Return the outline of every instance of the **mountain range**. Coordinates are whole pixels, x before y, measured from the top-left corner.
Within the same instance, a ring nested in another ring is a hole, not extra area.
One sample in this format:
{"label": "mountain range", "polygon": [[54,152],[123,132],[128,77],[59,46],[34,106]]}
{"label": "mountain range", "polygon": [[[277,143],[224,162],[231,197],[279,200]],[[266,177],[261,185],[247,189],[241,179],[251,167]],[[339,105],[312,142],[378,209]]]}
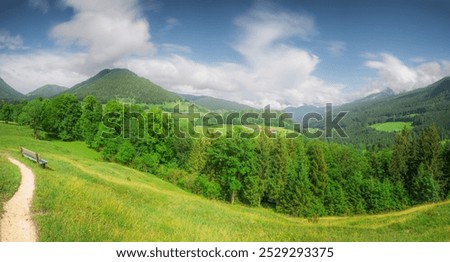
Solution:
{"label": "mountain range", "polygon": [[[450,137],[450,77],[446,77],[428,86],[399,94],[388,88],[382,91],[354,101],[349,103],[334,107],[334,111],[348,111],[347,116],[339,123],[348,130],[349,139],[341,140],[345,143],[349,142],[353,144],[363,141],[369,136],[374,139],[379,136],[379,132],[369,126],[379,123],[402,121],[411,123],[414,129],[418,130],[433,123],[436,124],[442,136]],[[94,76],[68,89],[64,87],[52,85],[47,85],[30,92],[26,96],[15,90],[0,78],[0,101],[15,101],[34,98],[39,96],[45,98],[54,96],[61,93],[68,93],[75,94],[80,100],[88,95],[92,95],[102,102],[117,98],[126,98],[138,103],[161,104],[180,101],[191,102],[201,107],[214,111],[232,111],[253,110],[254,108],[239,103],[207,96],[182,95],[173,93],[126,69],[105,69]],[[293,122],[301,122],[304,115],[311,112],[324,114],[324,108],[308,105],[297,107],[288,107],[283,111],[294,113]],[[324,128],[324,121],[313,122],[311,127]]]}
{"label": "mountain range", "polygon": [[[425,127],[434,124],[436,125],[442,138],[450,138],[450,77],[446,77],[428,86],[403,93],[395,94],[390,88],[383,91],[349,103],[333,107],[333,114],[335,115],[340,111],[345,111],[349,113],[339,122],[349,136],[345,138],[334,137],[332,138],[346,144],[363,144],[369,141],[382,147],[387,146],[393,142],[394,133],[385,133],[378,131],[371,127],[372,124],[391,122],[408,122],[413,126],[413,130],[417,133]],[[306,106],[288,108],[284,111],[293,113],[294,116],[293,121],[300,123],[304,115],[311,112],[321,114],[325,117],[324,107],[319,107],[306,105]],[[311,127],[325,129],[325,121],[311,121]]]}
{"label": "mountain range", "polygon": [[76,95],[80,100],[88,95],[92,95],[102,102],[118,98],[124,98],[129,99],[137,103],[162,104],[169,102],[184,101],[195,104],[203,108],[214,111],[250,110],[255,108],[239,103],[217,98],[206,96],[182,95],[171,92],[134,73],[127,69],[106,69],[101,71],[92,77],[70,88],[54,85],[45,85],[27,94],[26,96],[16,91],[0,78],[0,100],[12,101],[37,98],[35,97],[49,98],[62,93],[68,93]]}
{"label": "mountain range", "polygon": [[395,94],[395,93],[391,88],[387,88],[379,92],[375,93],[354,101],[351,103],[363,103],[372,101],[387,97],[394,96]]}

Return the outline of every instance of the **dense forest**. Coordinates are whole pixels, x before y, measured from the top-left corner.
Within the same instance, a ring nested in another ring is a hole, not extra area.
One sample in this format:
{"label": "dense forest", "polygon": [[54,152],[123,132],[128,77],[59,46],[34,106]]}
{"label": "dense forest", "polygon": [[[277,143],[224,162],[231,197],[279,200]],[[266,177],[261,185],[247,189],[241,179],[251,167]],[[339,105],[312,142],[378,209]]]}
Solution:
{"label": "dense forest", "polygon": [[245,128],[235,127],[231,133],[218,137],[207,134],[198,138],[180,138],[176,135],[172,116],[158,108],[135,104],[125,107],[118,100],[110,100],[103,106],[94,96],[88,96],[81,102],[73,94],[63,94],[51,99],[39,98],[14,104],[0,102],[0,120],[29,125],[37,139],[83,140],[90,147],[101,152],[104,160],[116,162],[150,173],[172,182],[184,189],[210,198],[253,206],[262,206],[275,209],[280,212],[296,216],[346,215],[368,213],[377,213],[403,209],[409,206],[448,198],[450,189],[450,142],[441,141],[436,127],[433,123],[425,127],[417,134],[405,129],[395,135],[392,147],[380,149],[377,145],[369,145],[364,150],[331,142],[310,139],[300,136],[290,139],[279,133],[262,132],[257,138],[245,138]]}

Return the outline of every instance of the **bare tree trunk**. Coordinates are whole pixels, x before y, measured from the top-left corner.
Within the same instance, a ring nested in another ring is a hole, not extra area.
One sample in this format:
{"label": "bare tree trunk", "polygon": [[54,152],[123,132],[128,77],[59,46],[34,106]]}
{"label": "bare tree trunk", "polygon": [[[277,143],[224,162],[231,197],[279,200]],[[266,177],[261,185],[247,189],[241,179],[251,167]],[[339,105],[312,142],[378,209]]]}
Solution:
{"label": "bare tree trunk", "polygon": [[235,200],[236,191],[233,191],[231,195],[231,204],[234,204]]}

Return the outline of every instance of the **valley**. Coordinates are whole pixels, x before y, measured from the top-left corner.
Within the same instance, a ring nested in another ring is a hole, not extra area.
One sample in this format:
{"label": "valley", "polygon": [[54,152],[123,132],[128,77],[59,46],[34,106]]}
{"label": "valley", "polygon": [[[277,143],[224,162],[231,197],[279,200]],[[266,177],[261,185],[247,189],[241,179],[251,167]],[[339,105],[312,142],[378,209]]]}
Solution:
{"label": "valley", "polygon": [[[29,128],[12,125],[0,124],[0,163],[0,173],[1,185],[5,185],[6,174],[18,174],[18,170],[5,159],[7,154],[30,166],[36,175],[36,190],[33,202],[33,216],[38,228],[39,241],[290,241],[450,241],[448,227],[450,215],[450,201],[422,205],[402,211],[375,215],[368,215],[320,217],[316,220],[286,216],[266,208],[227,204],[221,201],[207,199],[185,191],[153,175],[116,164],[103,161],[100,153],[88,148],[81,142],[43,141],[35,140]],[[39,152],[49,161],[49,168],[43,169],[19,155],[16,144],[25,144]],[[9,183],[17,187],[17,181]]]}

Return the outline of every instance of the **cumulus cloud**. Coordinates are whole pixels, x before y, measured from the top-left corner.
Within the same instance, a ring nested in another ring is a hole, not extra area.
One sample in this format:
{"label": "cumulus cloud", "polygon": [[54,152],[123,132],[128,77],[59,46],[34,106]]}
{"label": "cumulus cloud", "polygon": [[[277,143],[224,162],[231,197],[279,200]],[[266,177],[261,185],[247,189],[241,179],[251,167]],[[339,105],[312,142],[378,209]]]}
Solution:
{"label": "cumulus cloud", "polygon": [[307,15],[278,10],[270,9],[265,6],[258,5],[246,14],[235,19],[234,23],[240,31],[239,37],[232,46],[243,58],[243,63],[225,63],[205,64],[197,62],[179,55],[173,55],[163,59],[142,59],[136,58],[118,62],[117,66],[126,67],[176,92],[203,95],[208,95],[237,101],[261,108],[270,103],[272,107],[281,108],[291,105],[301,105],[305,103],[321,104],[332,101],[337,102],[343,101],[341,91],[344,86],[328,84],[313,74],[321,59],[307,51],[289,44],[290,40],[297,38],[304,41],[310,40],[316,33],[313,19]]}
{"label": "cumulus cloud", "polygon": [[305,40],[309,40],[316,32],[314,21],[311,17],[305,14],[290,13],[285,11],[273,9],[261,4],[256,6],[246,14],[235,19],[234,23],[243,30],[243,37],[237,46],[238,51],[244,48],[252,47],[265,48],[269,47],[273,43],[288,39],[292,37],[299,37]]}
{"label": "cumulus cloud", "polygon": [[149,54],[155,51],[155,47],[150,41],[149,24],[146,19],[141,16],[137,0],[124,1],[118,0],[102,0],[98,1],[84,0],[65,0],[65,4],[74,9],[75,14],[70,21],[56,25],[50,32],[50,36],[56,40],[58,44],[65,46],[72,45],[78,46],[87,49],[88,54],[86,64],[91,69],[105,67],[120,59],[133,54]]}
{"label": "cumulus cloud", "polygon": [[450,74],[449,61],[433,61],[420,63],[414,67],[408,66],[402,61],[394,55],[387,53],[382,53],[377,55],[376,55],[370,60],[366,61],[365,65],[368,67],[376,70],[379,78],[377,79],[372,79],[371,84],[373,87],[378,89],[388,87],[392,88],[395,92],[407,91],[426,86]]}
{"label": "cumulus cloud", "polygon": [[[141,9],[138,0],[123,1],[119,0],[101,0],[97,1],[85,0],[61,0],[65,7],[74,9],[74,16],[68,21],[54,26],[50,32],[50,36],[61,46],[61,50],[40,50],[19,54],[0,54],[0,75],[15,88],[25,93],[42,85],[50,83],[69,86],[86,79],[102,69],[113,66],[114,63],[131,55],[147,55],[154,52],[155,48],[150,39],[150,27],[146,19],[141,16]],[[8,32],[0,31],[0,49],[8,49],[15,50],[24,48],[21,36],[11,36]],[[45,9],[48,1],[29,0],[29,5],[35,8]],[[156,2],[151,0],[146,2],[148,6]]]}
{"label": "cumulus cloud", "polygon": [[24,47],[23,41],[21,36],[19,35],[14,35],[16,36],[11,35],[8,31],[2,30],[0,30],[0,50],[5,49],[12,50],[23,49]]}
{"label": "cumulus cloud", "polygon": [[23,93],[27,93],[37,88],[46,84],[56,84],[70,87],[77,83],[85,80],[87,76],[78,71],[83,65],[86,58],[86,54],[78,53],[58,53],[44,51],[26,55],[18,54],[0,54],[0,76],[9,84]]}
{"label": "cumulus cloud", "polygon": [[[238,33],[234,42],[229,44],[242,58],[241,63],[219,62],[207,64],[185,56],[191,53],[191,48],[170,43],[152,44],[150,36],[150,26],[147,20],[141,16],[137,0],[126,1],[112,0],[95,1],[87,0],[65,0],[65,4],[74,9],[74,15],[69,21],[56,25],[49,34],[65,51],[46,50],[28,54],[0,55],[0,75],[24,93],[43,84],[52,83],[69,86],[86,79],[105,67],[125,67],[172,91],[189,94],[206,95],[233,100],[257,107],[262,107],[268,104],[276,108],[282,108],[290,105],[338,103],[343,101],[342,85],[328,83],[313,74],[321,60],[318,56],[293,44],[293,42],[311,41],[317,32],[313,18],[307,15],[279,9],[260,3],[243,15],[233,21]],[[166,20],[168,25],[175,26],[179,24],[177,19]]]}

